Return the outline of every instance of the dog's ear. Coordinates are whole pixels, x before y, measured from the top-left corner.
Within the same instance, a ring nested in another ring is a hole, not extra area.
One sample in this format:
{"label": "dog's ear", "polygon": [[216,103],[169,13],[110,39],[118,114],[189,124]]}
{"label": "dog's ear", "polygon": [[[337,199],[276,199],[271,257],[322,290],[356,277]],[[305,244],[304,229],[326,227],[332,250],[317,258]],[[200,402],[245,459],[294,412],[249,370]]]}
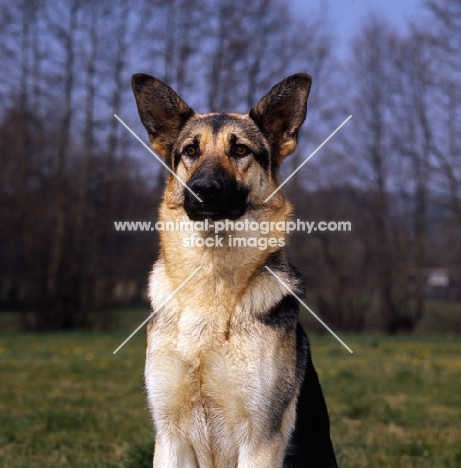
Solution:
{"label": "dog's ear", "polygon": [[276,166],[282,162],[283,158],[290,154],[296,149],[297,143],[297,138],[299,129],[305,118],[307,101],[311,85],[311,77],[306,74],[295,74],[285,79],[273,87],[267,95],[261,99],[257,106],[250,110],[249,115],[255,122],[264,134],[268,137],[272,144]]}
{"label": "dog's ear", "polygon": [[168,158],[173,144],[183,126],[194,113],[192,109],[179,98],[179,97],[171,88],[161,81],[147,74],[135,74],[132,78],[132,85],[141,121],[148,131],[150,139],[153,149],[161,155],[164,159]]}

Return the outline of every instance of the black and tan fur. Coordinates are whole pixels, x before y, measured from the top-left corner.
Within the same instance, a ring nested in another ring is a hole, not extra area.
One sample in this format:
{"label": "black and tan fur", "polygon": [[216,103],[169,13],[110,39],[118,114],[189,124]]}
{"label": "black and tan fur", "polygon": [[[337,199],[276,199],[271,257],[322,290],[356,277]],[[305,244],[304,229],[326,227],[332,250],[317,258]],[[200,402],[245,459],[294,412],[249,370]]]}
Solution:
{"label": "black and tan fur", "polygon": [[[145,377],[149,401],[156,429],[154,468],[328,468],[337,466],[329,434],[329,420],[323,396],[311,359],[307,338],[297,320],[298,303],[264,266],[269,266],[293,291],[303,294],[303,280],[288,261],[284,248],[275,245],[262,249],[251,247],[183,247],[183,237],[189,235],[208,237],[215,233],[184,231],[162,231],[160,254],[150,277],[149,292],[153,310],[157,309],[198,266],[202,268],[155,313],[149,324]],[[278,170],[282,160],[296,149],[298,130],[305,117],[311,78],[304,74],[293,75],[278,84],[247,114],[216,113],[199,115],[183,102],[170,87],[150,75],[133,75],[132,83],[141,119],[148,132],[152,148],[163,157],[167,165],[202,199],[202,204],[173,177],[169,178],[160,208],[160,221],[221,220],[288,221],[292,209],[279,190],[267,203],[263,202],[278,185]],[[286,233],[278,231],[264,235],[285,240]],[[264,236],[259,232],[239,232],[238,237]]]}

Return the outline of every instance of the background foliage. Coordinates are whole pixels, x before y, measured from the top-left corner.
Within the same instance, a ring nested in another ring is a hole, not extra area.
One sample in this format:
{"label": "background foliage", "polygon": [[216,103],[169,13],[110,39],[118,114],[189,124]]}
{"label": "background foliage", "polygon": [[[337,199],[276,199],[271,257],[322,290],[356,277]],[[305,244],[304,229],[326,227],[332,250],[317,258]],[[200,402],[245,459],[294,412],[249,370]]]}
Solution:
{"label": "background foliage", "polygon": [[298,151],[287,161],[284,170],[287,175],[350,114],[355,117],[286,187],[287,196],[294,202],[297,217],[307,220],[350,220],[353,232],[294,236],[290,253],[306,275],[316,308],[336,328],[358,331],[368,328],[366,317],[372,303],[377,303],[383,329],[390,333],[415,330],[425,314],[427,270],[440,266],[449,270],[453,299],[461,298],[461,183],[461,104],[460,54],[461,6],[457,0],[432,0],[425,3],[427,21],[400,33],[380,19],[372,16],[357,32],[346,57],[338,57],[327,16],[295,17],[285,3],[278,0],[245,1],[241,0],[145,0],[85,1],[18,0],[0,3],[0,164],[0,306],[18,312],[23,328],[41,330],[112,326],[111,308],[114,304],[142,300],[148,271],[156,255],[156,233],[115,232],[113,220],[154,220],[165,173],[113,117],[117,113],[142,136],[129,81],[133,72],[149,72],[166,81],[198,111],[247,111],[277,82],[294,71],[308,71],[315,80]]}

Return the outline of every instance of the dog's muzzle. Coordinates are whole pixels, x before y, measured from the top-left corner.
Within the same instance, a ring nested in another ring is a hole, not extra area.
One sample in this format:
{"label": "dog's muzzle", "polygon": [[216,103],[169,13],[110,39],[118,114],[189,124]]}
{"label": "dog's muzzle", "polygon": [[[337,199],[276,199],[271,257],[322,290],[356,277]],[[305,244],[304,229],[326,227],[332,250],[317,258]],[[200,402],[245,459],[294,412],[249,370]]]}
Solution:
{"label": "dog's muzzle", "polygon": [[236,219],[242,216],[247,210],[249,189],[245,187],[228,174],[224,169],[218,166],[212,168],[204,166],[196,171],[189,182],[189,188],[203,201],[201,202],[187,190],[185,190],[184,197],[184,207],[189,218],[194,221],[201,220],[208,218],[212,220],[229,219]]}

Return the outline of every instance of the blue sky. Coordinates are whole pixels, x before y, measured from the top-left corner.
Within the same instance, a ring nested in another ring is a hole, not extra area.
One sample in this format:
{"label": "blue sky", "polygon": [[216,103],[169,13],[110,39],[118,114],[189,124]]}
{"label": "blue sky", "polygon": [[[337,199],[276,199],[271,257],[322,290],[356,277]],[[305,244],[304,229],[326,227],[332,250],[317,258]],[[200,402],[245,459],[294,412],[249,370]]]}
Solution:
{"label": "blue sky", "polygon": [[290,0],[293,6],[293,10],[301,15],[308,15],[314,12],[324,12],[330,17],[334,32],[337,38],[337,46],[342,54],[346,51],[350,39],[356,33],[370,12],[386,19],[397,28],[402,30],[413,22],[418,22],[421,18],[424,0]]}

